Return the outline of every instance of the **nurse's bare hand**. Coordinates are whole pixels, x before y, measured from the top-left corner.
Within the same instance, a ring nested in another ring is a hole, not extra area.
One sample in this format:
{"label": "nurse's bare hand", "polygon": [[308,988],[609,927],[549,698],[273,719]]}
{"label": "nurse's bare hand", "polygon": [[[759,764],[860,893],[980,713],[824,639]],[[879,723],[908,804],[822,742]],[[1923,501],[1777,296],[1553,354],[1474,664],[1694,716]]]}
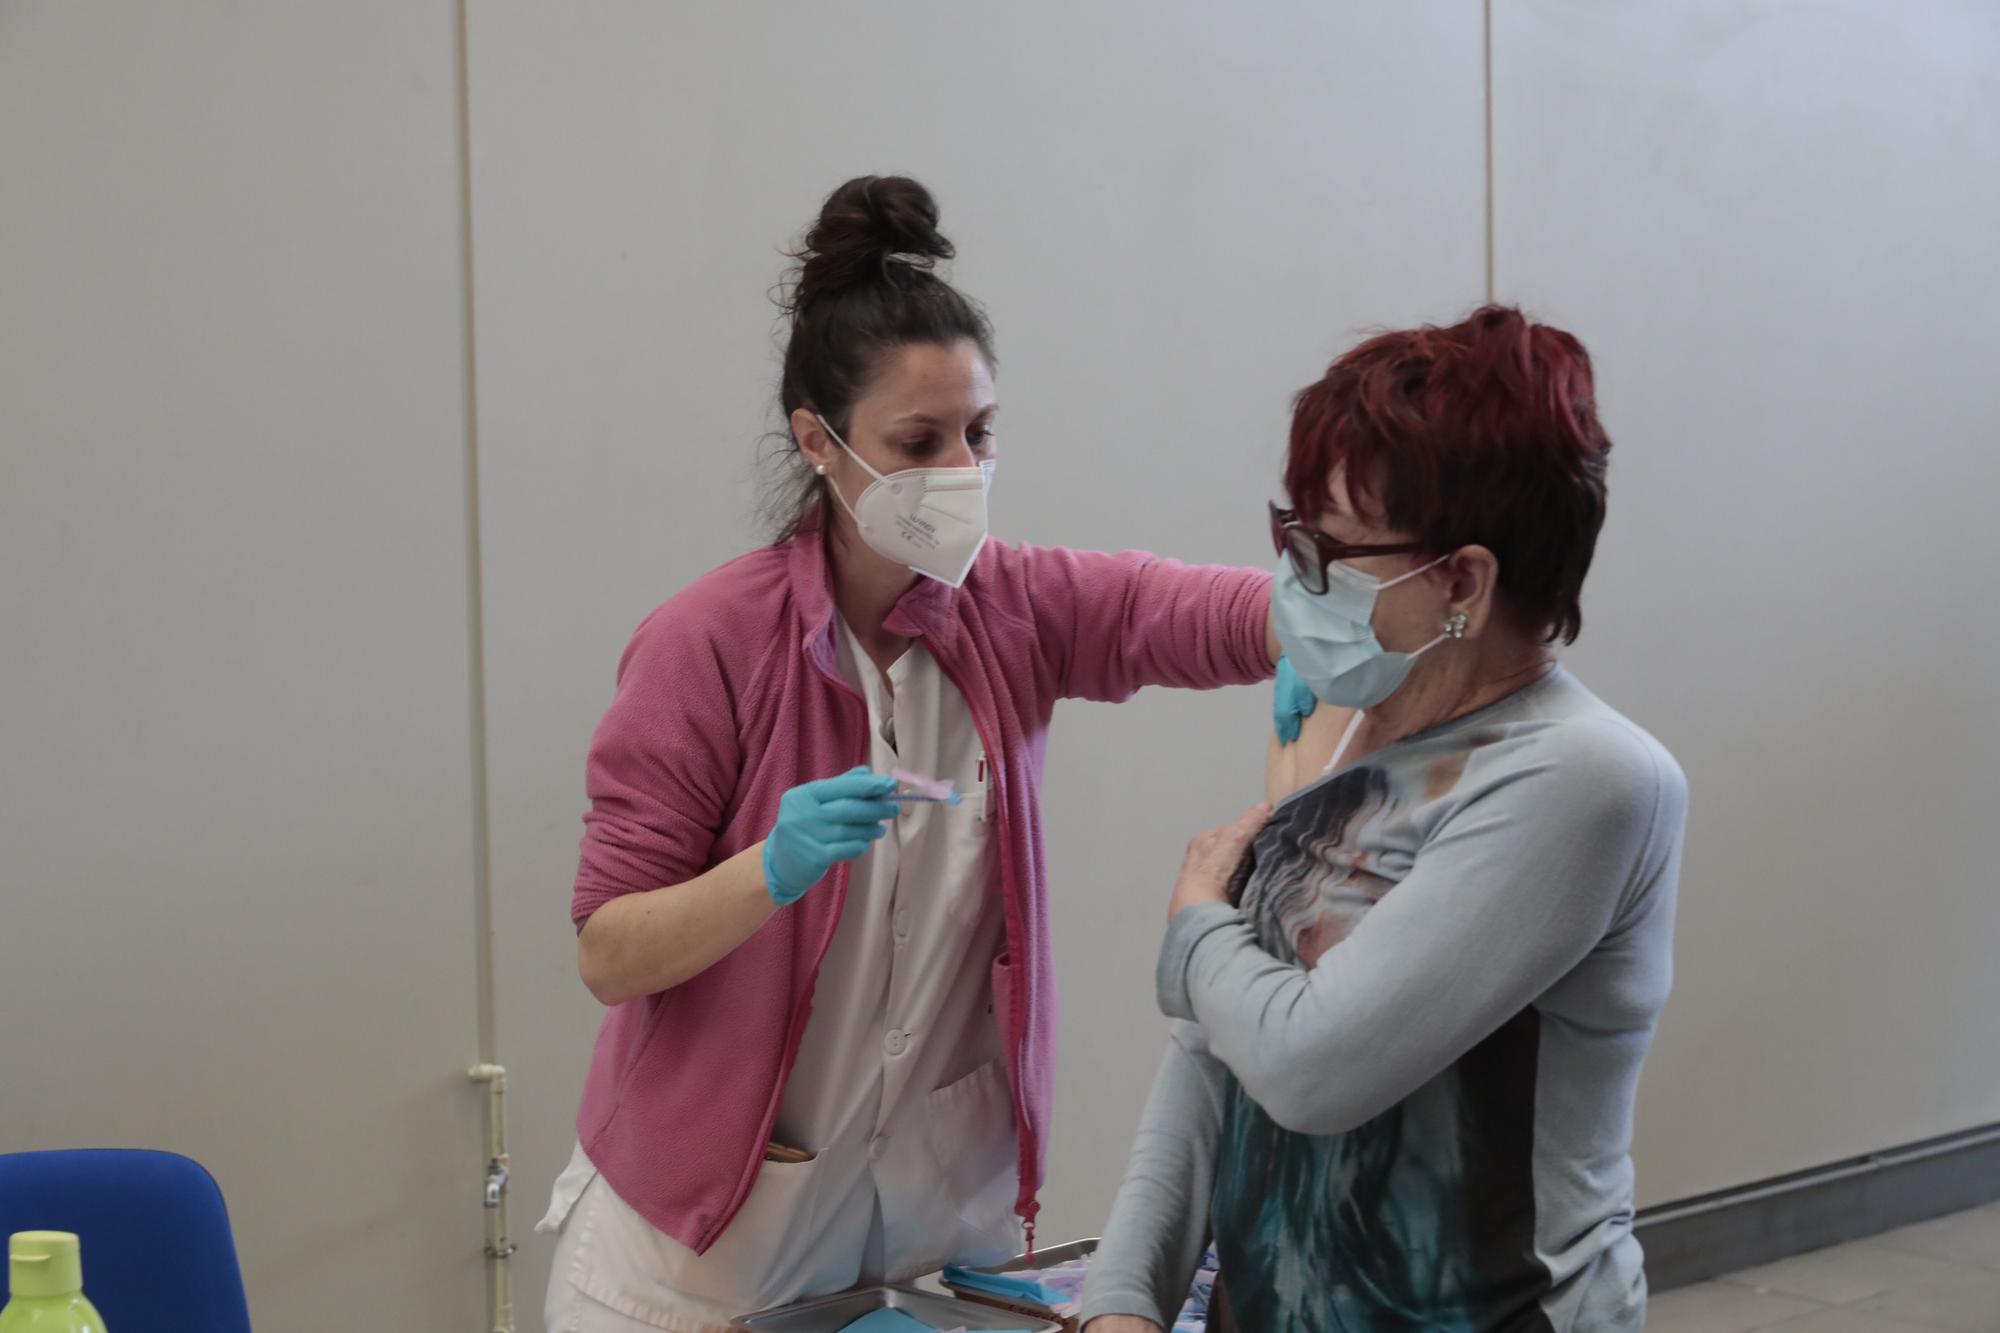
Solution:
{"label": "nurse's bare hand", "polygon": [[1085,1333],[1164,1333],[1160,1325],[1142,1317],[1129,1315],[1111,1315],[1098,1317],[1084,1326]]}
{"label": "nurse's bare hand", "polygon": [[1189,845],[1169,909],[1169,923],[1185,908],[1203,902],[1226,902],[1228,884],[1248,846],[1265,824],[1271,812],[1271,805],[1260,801],[1233,823],[1209,830],[1195,837]]}

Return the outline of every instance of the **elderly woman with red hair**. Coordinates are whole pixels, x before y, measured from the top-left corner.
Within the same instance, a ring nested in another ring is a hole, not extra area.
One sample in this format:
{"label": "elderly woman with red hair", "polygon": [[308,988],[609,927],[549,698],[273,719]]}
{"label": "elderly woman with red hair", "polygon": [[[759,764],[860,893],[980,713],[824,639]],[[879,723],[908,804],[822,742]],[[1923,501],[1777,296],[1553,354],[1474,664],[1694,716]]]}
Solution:
{"label": "elderly woman with red hair", "polygon": [[1297,398],[1285,479],[1290,504],[1269,515],[1279,561],[1272,616],[1310,719],[1297,742],[1272,753],[1270,805],[1194,840],[1176,888],[1157,976],[1160,1005],[1176,1021],[1085,1298],[1090,1333],[1171,1326],[1210,1235],[1221,1263],[1208,1327],[1251,1330],[1639,1330],[1646,1299],[1629,1152],[1635,1084],[1671,980],[1671,939],[1686,800],[1685,778],[1666,750],[1558,665],[1557,648],[1580,632],[1580,594],[1605,511],[1608,440],[1596,416],[1589,356],[1571,335],[1493,306],[1456,325],[1380,334],[1348,352]]}

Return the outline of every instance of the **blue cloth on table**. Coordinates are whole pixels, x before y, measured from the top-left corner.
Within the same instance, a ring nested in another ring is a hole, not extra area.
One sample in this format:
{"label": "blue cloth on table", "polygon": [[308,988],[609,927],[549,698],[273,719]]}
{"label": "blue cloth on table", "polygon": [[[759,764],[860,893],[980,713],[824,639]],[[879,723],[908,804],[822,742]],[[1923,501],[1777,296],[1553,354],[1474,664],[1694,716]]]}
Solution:
{"label": "blue cloth on table", "polygon": [[931,1326],[893,1309],[879,1309],[845,1326],[842,1333],[930,1333]]}
{"label": "blue cloth on table", "polygon": [[942,1279],[946,1284],[1005,1298],[1024,1301],[1050,1308],[1058,1306],[1067,1298],[1062,1292],[1035,1280],[1014,1275],[975,1270],[952,1266],[943,1270]]}

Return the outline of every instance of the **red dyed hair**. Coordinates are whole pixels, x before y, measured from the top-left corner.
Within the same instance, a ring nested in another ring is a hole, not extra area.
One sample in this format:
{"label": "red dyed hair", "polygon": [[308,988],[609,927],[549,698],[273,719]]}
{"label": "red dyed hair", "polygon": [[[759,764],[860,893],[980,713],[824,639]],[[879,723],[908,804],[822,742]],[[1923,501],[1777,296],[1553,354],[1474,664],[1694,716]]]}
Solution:
{"label": "red dyed hair", "polygon": [[1328,510],[1331,479],[1342,463],[1355,501],[1439,555],[1473,544],[1488,547],[1499,560],[1499,592],[1522,623],[1546,629],[1549,640],[1574,641],[1581,629],[1580,594],[1605,514],[1609,441],[1596,415],[1591,359],[1579,340],[1561,329],[1529,322],[1515,307],[1486,306],[1457,325],[1381,333],[1347,352],[1296,398],[1284,483],[1301,520],[1313,524]]}

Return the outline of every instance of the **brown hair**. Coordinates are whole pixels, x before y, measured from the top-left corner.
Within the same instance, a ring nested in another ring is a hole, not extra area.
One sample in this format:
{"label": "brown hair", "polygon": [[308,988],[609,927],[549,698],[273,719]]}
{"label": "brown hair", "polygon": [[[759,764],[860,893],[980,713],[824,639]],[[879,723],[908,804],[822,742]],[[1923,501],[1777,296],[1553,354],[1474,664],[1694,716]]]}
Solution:
{"label": "brown hair", "polygon": [[799,451],[789,429],[790,414],[802,407],[816,412],[846,437],[853,403],[865,393],[887,354],[905,345],[975,342],[990,366],[996,365],[990,324],[979,307],[932,271],[937,261],[953,257],[954,247],[938,230],[938,206],[923,185],[906,177],[863,176],[847,181],[829,196],[800,247],[789,255],[799,265],[779,300],[790,324],[778,397],[787,419],[784,448],[773,458],[777,474],[764,506],[781,542],[789,540],[824,501],[825,485]]}

